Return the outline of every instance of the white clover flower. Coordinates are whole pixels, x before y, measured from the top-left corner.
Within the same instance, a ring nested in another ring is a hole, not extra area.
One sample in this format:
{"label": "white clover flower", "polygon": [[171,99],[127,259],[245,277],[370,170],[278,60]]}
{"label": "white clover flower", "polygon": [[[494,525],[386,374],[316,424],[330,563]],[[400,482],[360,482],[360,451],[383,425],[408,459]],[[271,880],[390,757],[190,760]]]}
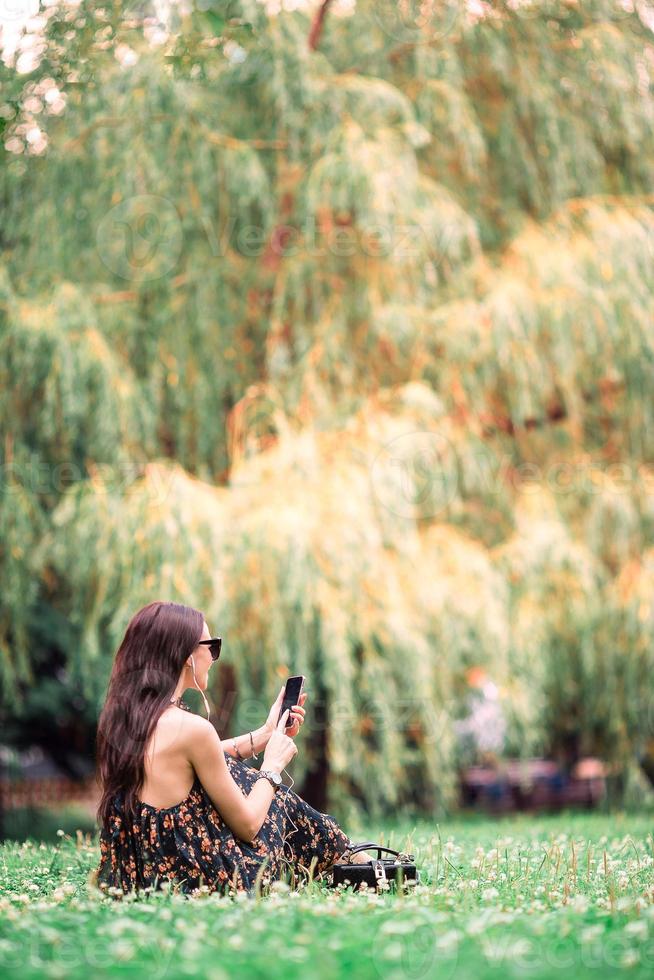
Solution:
{"label": "white clover flower", "polygon": [[119,961],[131,960],[135,954],[136,950],[133,944],[127,940],[121,939],[114,944],[112,948],[112,955],[116,957]]}
{"label": "white clover flower", "polygon": [[465,928],[465,932],[469,935],[480,935],[486,932],[488,926],[488,922],[486,916],[478,916],[478,917],[470,919]]}
{"label": "white clover flower", "polygon": [[594,924],[583,929],[580,934],[580,940],[582,944],[591,944],[604,933],[604,927],[600,924]]}
{"label": "white clover flower", "polygon": [[446,954],[457,949],[462,936],[462,934],[457,930],[451,929],[439,936],[435,944],[438,950]]}
{"label": "white clover flower", "polygon": [[645,939],[648,934],[648,928],[647,923],[641,920],[637,920],[626,923],[623,932],[627,935],[636,937],[640,939]]}
{"label": "white clover flower", "polygon": [[411,933],[415,930],[416,926],[413,920],[409,919],[402,920],[400,919],[391,919],[384,922],[379,929],[380,934],[400,934]]}

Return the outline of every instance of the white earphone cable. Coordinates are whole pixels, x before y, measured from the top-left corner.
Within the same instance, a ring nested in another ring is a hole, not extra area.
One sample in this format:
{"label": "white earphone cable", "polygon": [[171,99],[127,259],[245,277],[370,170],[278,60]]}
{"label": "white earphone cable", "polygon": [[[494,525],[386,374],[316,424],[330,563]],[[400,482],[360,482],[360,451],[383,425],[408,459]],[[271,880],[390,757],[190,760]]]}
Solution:
{"label": "white earphone cable", "polygon": [[195,673],[193,655],[190,656],[193,674],[194,683],[196,687],[200,692],[202,696],[207,712],[207,721],[210,717],[210,708],[206,697],[203,690],[198,685]]}
{"label": "white earphone cable", "polygon": [[286,786],[276,791],[282,793],[285,789],[283,804],[283,808],[287,819],[291,824],[294,829],[285,833],[282,837],[282,852],[288,846],[290,856],[283,857],[282,860],[291,865],[291,870],[295,875],[295,867],[297,860],[291,845],[288,841],[288,837],[299,830],[289,813],[287,805],[289,792],[294,784],[295,781],[285,767],[283,771],[291,781],[290,786]]}

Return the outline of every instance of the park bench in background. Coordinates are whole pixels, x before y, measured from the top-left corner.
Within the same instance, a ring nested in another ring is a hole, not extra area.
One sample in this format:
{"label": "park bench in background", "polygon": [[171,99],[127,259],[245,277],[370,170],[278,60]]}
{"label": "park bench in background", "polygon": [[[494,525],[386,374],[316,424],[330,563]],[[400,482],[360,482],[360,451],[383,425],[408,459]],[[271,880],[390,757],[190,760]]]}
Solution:
{"label": "park bench in background", "polygon": [[556,761],[536,758],[523,760],[508,760],[499,762],[494,766],[474,766],[464,769],[461,774],[461,801],[463,806],[495,811],[555,809],[571,806],[594,807],[606,796],[606,770],[602,761],[594,758],[580,759],[568,774]]}

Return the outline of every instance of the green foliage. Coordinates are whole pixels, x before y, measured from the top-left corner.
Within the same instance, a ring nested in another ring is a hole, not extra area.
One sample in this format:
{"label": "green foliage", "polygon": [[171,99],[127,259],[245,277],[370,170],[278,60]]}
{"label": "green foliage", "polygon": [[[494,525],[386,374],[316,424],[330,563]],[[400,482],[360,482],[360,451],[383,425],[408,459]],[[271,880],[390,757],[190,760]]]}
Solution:
{"label": "green foliage", "polygon": [[33,840],[46,842],[53,844],[58,841],[58,829],[69,835],[74,835],[78,832],[87,835],[94,835],[96,830],[96,821],[89,812],[77,806],[66,806],[56,810],[38,807],[22,807],[8,811],[4,816],[4,833],[6,840],[17,841]]}
{"label": "green foliage", "polygon": [[402,804],[435,811],[455,801],[457,754],[452,722],[462,711],[466,668],[483,665],[501,688],[512,752],[598,753],[629,773],[650,739],[653,581],[650,573],[654,276],[652,34],[644,3],[629,11],[620,1],[497,3],[477,13],[458,3],[426,5],[417,21],[396,4],[360,1],[351,16],[330,8],[315,50],[309,46],[310,12],[272,14],[250,2],[199,5],[159,26],[149,5],[63,6],[47,18],[41,64],[28,72],[2,66],[5,152],[0,170],[0,412],[2,431],[0,654],[3,699],[20,716],[26,687],[37,682],[31,653],[37,609],[67,620],[66,668],[94,711],[100,708],[113,654],[132,612],[152,598],[174,598],[199,607],[224,638],[239,689],[237,723],[256,700],[263,714],[286,672],[305,672],[328,725],[324,746],[317,730],[297,760],[300,780],[324,751],[330,767],[330,800],[353,815],[358,802],[379,815]]}

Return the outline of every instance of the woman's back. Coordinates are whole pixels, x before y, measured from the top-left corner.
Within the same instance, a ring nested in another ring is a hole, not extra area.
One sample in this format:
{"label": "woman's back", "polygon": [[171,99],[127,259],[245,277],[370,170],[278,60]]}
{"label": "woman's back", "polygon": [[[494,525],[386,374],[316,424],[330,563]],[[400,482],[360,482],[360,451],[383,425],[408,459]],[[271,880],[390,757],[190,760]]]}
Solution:
{"label": "woman's back", "polygon": [[155,807],[162,808],[171,807],[186,798],[192,788],[196,775],[189,758],[188,745],[189,739],[192,735],[193,721],[189,713],[171,704],[159,718],[145,750],[144,764],[145,775],[143,784],[138,792],[139,799]]}

